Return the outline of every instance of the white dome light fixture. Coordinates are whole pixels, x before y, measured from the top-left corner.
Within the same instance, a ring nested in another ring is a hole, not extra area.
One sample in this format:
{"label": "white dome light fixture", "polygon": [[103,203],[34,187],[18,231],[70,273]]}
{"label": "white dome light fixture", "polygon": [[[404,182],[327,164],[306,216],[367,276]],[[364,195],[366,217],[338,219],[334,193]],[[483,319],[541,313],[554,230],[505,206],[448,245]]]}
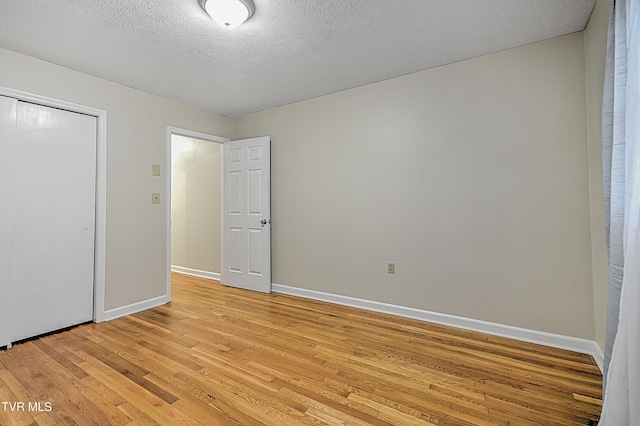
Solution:
{"label": "white dome light fixture", "polygon": [[226,28],[234,28],[239,26],[252,16],[255,11],[255,6],[252,0],[198,0],[201,6],[216,23]]}

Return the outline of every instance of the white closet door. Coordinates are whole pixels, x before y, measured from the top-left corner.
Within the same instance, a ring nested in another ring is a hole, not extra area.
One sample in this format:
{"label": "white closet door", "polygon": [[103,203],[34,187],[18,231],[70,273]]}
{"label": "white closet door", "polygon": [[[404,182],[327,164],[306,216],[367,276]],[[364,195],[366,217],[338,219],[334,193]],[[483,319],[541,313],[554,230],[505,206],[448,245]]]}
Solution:
{"label": "white closet door", "polygon": [[9,201],[12,196],[13,167],[11,162],[14,157],[13,149],[15,145],[11,142],[15,139],[16,129],[17,100],[0,96],[0,346],[4,346],[11,342],[11,336],[10,332],[12,323],[11,318],[9,295],[11,275],[11,225],[13,216],[12,205]]}
{"label": "white closet door", "polygon": [[12,173],[13,196],[10,201],[12,205],[11,268],[11,283],[10,300],[13,322],[11,329],[11,342],[91,320],[93,315],[96,154],[96,118],[84,115],[18,101],[16,132]]}

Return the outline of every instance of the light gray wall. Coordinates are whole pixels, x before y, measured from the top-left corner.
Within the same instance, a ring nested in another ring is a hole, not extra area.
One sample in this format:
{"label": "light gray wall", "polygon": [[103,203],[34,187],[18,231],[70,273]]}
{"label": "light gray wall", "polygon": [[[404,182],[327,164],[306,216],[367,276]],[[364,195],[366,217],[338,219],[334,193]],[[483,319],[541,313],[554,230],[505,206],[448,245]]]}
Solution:
{"label": "light gray wall", "polygon": [[172,265],[209,272],[220,273],[221,187],[221,144],[176,135],[172,136],[172,153],[171,198],[171,261]]}
{"label": "light gray wall", "polygon": [[107,211],[105,308],[109,310],[166,294],[166,239],[164,193],[160,205],[151,205],[151,192],[164,192],[164,178],[151,176],[151,164],[163,164],[162,176],[166,171],[166,134],[168,125],[225,137],[232,136],[233,120],[204,111],[26,56],[0,49],[0,85],[11,88],[92,107],[107,111]]}
{"label": "light gray wall", "polygon": [[[594,339],[593,294],[590,238],[589,189],[583,35],[575,34],[541,42],[235,119],[235,139],[270,134],[272,143],[273,282],[280,284],[356,297],[588,339]],[[386,261],[396,261],[396,275],[386,274]]]}
{"label": "light gray wall", "polygon": [[597,0],[595,7],[584,35],[588,128],[590,205],[591,221],[595,321],[595,339],[602,349],[604,348],[606,325],[607,292],[608,280],[608,258],[604,230],[602,168],[602,111],[603,87],[606,53],[608,20],[613,0]]}

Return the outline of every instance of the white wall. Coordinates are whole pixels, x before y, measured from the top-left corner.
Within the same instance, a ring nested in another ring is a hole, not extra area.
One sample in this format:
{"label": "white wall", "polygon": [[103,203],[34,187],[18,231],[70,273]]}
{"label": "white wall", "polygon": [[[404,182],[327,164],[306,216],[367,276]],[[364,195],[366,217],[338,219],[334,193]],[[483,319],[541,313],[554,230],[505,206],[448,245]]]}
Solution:
{"label": "white wall", "polygon": [[595,7],[584,35],[588,126],[589,166],[590,208],[591,217],[592,255],[594,290],[595,330],[595,339],[603,349],[605,341],[608,276],[608,258],[604,230],[602,170],[602,106],[608,23],[612,0],[597,0]]}
{"label": "white wall", "polygon": [[[361,298],[588,339],[594,339],[593,294],[591,255],[583,34],[576,34],[533,44],[259,113],[235,120],[235,139],[270,134],[272,143],[273,282],[280,284]],[[386,275],[386,261],[396,261],[396,275]]]}
{"label": "white wall", "polygon": [[221,188],[221,152],[222,144],[176,135],[172,135],[171,212],[171,265],[220,274]]}
{"label": "white wall", "polygon": [[106,256],[106,293],[105,308],[109,310],[164,295],[166,291],[166,243],[164,193],[160,205],[151,205],[151,192],[164,192],[164,178],[151,175],[151,164],[163,164],[162,176],[166,171],[166,134],[168,125],[225,137],[231,137],[233,125],[232,120],[49,63],[0,49],[0,86],[11,88],[92,107],[107,111],[107,215]]}

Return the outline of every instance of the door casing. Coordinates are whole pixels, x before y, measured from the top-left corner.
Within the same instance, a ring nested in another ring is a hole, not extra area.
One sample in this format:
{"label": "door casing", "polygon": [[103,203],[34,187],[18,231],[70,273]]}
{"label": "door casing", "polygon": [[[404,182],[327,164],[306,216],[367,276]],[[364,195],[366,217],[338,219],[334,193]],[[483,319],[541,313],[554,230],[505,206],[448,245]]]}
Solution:
{"label": "door casing", "polygon": [[107,111],[86,106],[6,87],[0,86],[0,95],[17,99],[23,101],[96,117],[97,121],[96,148],[96,186],[95,201],[96,205],[94,255],[94,283],[93,322],[103,322],[105,318],[106,235],[106,156],[107,134]]}

